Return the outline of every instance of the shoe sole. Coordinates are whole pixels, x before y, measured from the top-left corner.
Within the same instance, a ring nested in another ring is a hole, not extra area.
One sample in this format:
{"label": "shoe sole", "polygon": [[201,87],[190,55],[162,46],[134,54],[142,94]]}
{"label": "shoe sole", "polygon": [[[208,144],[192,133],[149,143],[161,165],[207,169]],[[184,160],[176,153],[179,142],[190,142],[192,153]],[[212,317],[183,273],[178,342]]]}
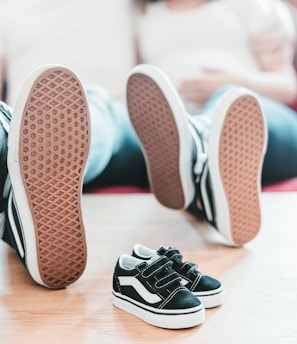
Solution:
{"label": "shoe sole", "polygon": [[81,201],[83,174],[89,148],[89,119],[87,102],[83,88],[77,76],[69,69],[58,66],[44,66],[34,71],[26,81],[18,99],[13,113],[9,137],[8,166],[16,203],[22,227],[25,249],[25,264],[33,279],[38,283],[47,287],[56,289],[65,287],[77,280],[82,274],[85,268],[87,255],[85,234],[81,208]]}
{"label": "shoe sole", "polygon": [[255,238],[261,228],[261,217],[260,196],[262,167],[267,144],[267,135],[265,122],[260,105],[255,97],[246,90],[237,88],[229,91],[222,97],[214,112],[211,129],[209,134],[208,163],[214,201],[216,227],[232,246],[241,246]]}
{"label": "shoe sole", "polygon": [[168,311],[164,311],[143,305],[141,304],[137,305],[134,300],[123,295],[119,293],[113,292],[113,305],[141,319],[147,323],[158,327],[170,329],[179,329],[188,328],[192,327],[197,326],[203,323],[205,319],[205,312],[204,308],[202,304],[199,306],[194,308],[182,310],[176,310],[176,312],[173,310]]}
{"label": "shoe sole", "polygon": [[201,292],[193,292],[193,293],[202,303],[205,309],[207,309],[217,307],[223,304],[225,297],[225,291],[223,287],[217,288],[219,289],[209,291]]}
{"label": "shoe sole", "polygon": [[148,65],[141,65],[135,67],[128,79],[127,88],[127,102],[129,115],[133,126],[140,140],[147,165],[151,189],[158,201],[166,207],[174,209],[179,209],[186,208],[194,198],[195,190],[192,175],[192,156],[190,148],[192,139],[184,115],[185,111],[184,107],[176,91],[164,74],[152,66]]}

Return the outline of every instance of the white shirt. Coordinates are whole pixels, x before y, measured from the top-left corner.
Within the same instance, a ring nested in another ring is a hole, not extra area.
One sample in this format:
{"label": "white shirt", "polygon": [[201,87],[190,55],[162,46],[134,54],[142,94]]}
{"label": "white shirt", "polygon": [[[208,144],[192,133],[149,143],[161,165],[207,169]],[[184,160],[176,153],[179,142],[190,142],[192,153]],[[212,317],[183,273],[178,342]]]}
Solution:
{"label": "white shirt", "polygon": [[84,83],[98,84],[104,87],[114,96],[120,99],[124,99],[126,79],[129,72],[135,63],[130,6],[130,0],[0,0],[1,15],[0,26],[0,55],[5,57],[8,92],[8,102],[12,106],[24,79],[32,70],[40,65],[50,63],[63,64],[75,70],[81,78]]}
{"label": "white shirt", "polygon": [[[154,64],[163,70],[177,86],[184,79],[194,79],[203,68],[214,68],[244,74],[258,70],[257,62],[249,47],[249,34],[264,29],[269,23],[273,10],[271,6],[272,0],[219,0],[213,1],[194,9],[180,11],[170,10],[164,1],[148,4],[146,11],[138,15],[137,26],[141,56],[144,62]],[[288,22],[292,20],[289,15]]]}

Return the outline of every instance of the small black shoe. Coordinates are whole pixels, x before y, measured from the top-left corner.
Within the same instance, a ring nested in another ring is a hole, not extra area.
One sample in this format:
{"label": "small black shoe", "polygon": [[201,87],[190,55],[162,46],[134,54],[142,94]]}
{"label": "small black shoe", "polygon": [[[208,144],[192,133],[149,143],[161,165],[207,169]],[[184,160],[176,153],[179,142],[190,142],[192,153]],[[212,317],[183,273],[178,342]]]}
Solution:
{"label": "small black shoe", "polygon": [[88,107],[83,87],[75,73],[63,66],[47,65],[36,69],[26,80],[17,100],[13,113],[8,136],[8,158],[7,162],[9,174],[5,187],[5,197],[7,201],[4,240],[14,248],[34,281],[43,286],[54,289],[66,287],[76,281],[82,274],[85,268],[87,255],[85,235],[81,206],[82,185],[84,169],[88,154],[89,144],[89,122]]}
{"label": "small black shoe", "polygon": [[133,249],[132,255],[140,259],[145,260],[151,259],[151,257],[158,256],[165,256],[173,262],[173,269],[182,277],[182,284],[190,290],[203,304],[205,308],[211,308],[219,306],[223,303],[225,295],[225,291],[221,282],[211,277],[201,273],[197,270],[198,266],[191,262],[182,262],[183,257],[178,249],[174,248],[161,246],[157,251],[144,246],[140,244],[136,244]]}
{"label": "small black shoe", "polygon": [[205,316],[205,311],[201,302],[186,288],[180,283],[181,279],[179,275],[172,269],[172,261],[165,256],[153,257],[149,260],[145,261],[128,255],[121,255],[116,264],[113,277],[113,304],[117,307],[125,311],[130,313],[148,323],[158,327],[172,329],[181,329],[196,326],[204,322]]}

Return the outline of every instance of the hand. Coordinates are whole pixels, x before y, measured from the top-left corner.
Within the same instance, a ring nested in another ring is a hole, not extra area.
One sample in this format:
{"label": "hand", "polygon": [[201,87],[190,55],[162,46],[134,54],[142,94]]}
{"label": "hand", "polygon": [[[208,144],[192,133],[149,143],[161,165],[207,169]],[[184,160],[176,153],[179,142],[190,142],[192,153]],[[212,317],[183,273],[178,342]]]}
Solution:
{"label": "hand", "polygon": [[294,42],[292,42],[289,36],[284,27],[278,19],[271,21],[270,25],[264,30],[250,36],[250,45],[251,49],[255,56],[258,62],[260,69],[264,71],[277,71],[281,70],[286,63],[286,59],[288,58],[288,49],[293,47]]}
{"label": "hand", "polygon": [[237,82],[235,76],[224,71],[217,69],[203,69],[201,73],[194,79],[190,79],[184,80],[179,84],[178,90],[181,96],[184,100],[189,101],[196,103],[201,107],[217,89],[222,86],[226,84],[232,84]]}

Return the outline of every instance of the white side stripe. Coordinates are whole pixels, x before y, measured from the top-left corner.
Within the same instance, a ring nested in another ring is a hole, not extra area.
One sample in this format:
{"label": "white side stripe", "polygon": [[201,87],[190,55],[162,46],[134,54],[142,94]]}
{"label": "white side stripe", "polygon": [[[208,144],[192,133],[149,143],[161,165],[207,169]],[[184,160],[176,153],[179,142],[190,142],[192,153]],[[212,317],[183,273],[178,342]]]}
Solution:
{"label": "white side stripe", "polygon": [[4,232],[5,226],[5,216],[3,211],[1,214],[0,212],[0,240],[2,237]]}
{"label": "white side stripe", "polygon": [[119,279],[120,285],[123,286],[132,286],[143,299],[147,302],[151,304],[159,302],[162,300],[157,294],[153,294],[146,289],[135,277],[124,276],[120,276]]}
{"label": "white side stripe", "polygon": [[24,249],[21,242],[14,220],[14,217],[12,211],[12,192],[10,192],[8,200],[8,215],[9,221],[14,237],[19,253],[22,258],[24,257]]}
{"label": "white side stripe", "polygon": [[207,175],[208,167],[206,167],[203,172],[201,180],[201,193],[204,205],[204,207],[207,219],[210,221],[214,220],[213,219],[211,208],[209,201],[207,192],[206,187],[206,179]]}
{"label": "white side stripe", "polygon": [[180,283],[184,286],[186,286],[189,282],[189,281],[183,278],[182,278]]}

